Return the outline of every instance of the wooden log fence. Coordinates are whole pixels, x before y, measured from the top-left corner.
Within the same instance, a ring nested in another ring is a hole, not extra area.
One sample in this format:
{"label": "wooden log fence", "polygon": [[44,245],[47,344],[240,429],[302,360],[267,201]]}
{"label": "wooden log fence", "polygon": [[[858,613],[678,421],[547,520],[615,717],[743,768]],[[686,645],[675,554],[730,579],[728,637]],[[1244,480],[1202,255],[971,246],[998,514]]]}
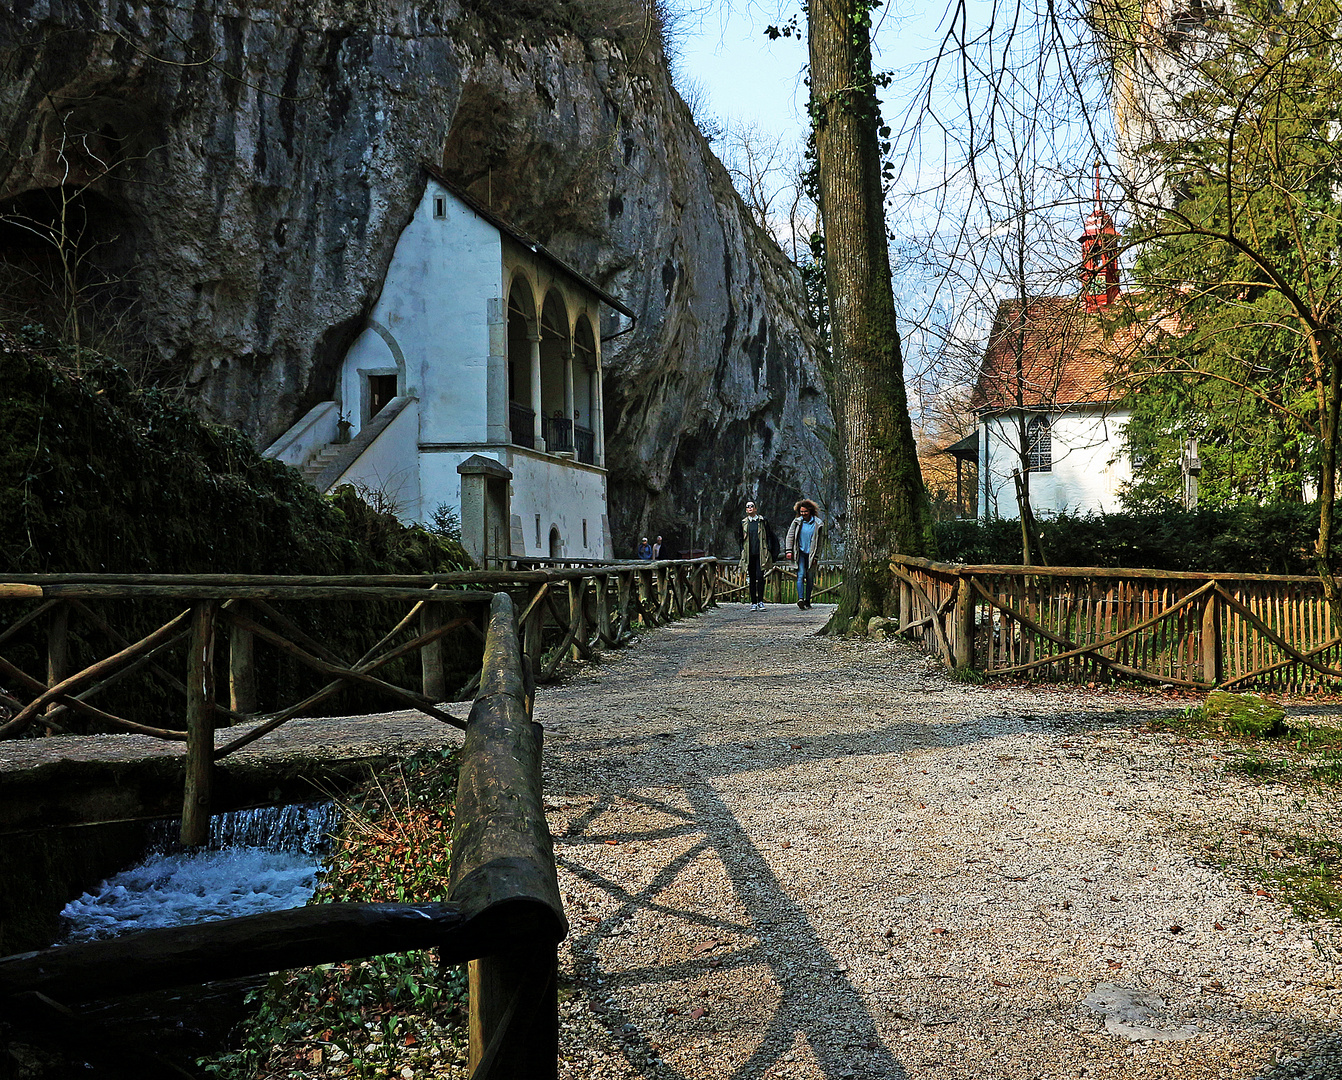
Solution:
{"label": "wooden log fence", "polygon": [[[712,558],[680,561],[565,564],[548,560],[519,560],[509,569],[429,575],[276,576],[220,575],[20,575],[0,584],[0,615],[14,613],[0,631],[0,665],[0,739],[36,733],[131,732],[184,743],[182,843],[199,844],[207,836],[213,765],[299,716],[311,715],[336,695],[353,686],[452,726],[465,726],[444,703],[450,697],[469,699],[481,685],[479,673],[450,695],[441,645],[451,635],[484,636],[478,624],[495,595],[508,594],[518,603],[528,687],[554,679],[566,659],[595,659],[601,651],[633,641],[636,631],[700,612],[716,603],[719,564]],[[352,661],[303,629],[279,604],[302,607],[335,600],[404,612],[364,655]],[[135,676],[151,679],[171,695],[164,722],[150,723],[117,715],[92,701]],[[316,673],[318,688],[293,702],[260,711],[257,650],[264,647],[272,660]],[[133,641],[115,627],[116,611],[146,611],[148,602],[176,613]],[[419,685],[407,686],[385,675],[387,666],[417,652]],[[97,635],[106,643],[107,654],[90,657]],[[71,645],[77,628],[82,635],[79,662]],[[45,649],[44,665],[33,671],[32,655]],[[245,725],[227,739],[223,732],[234,725]]]}
{"label": "wooden log fence", "polygon": [[1215,687],[1301,693],[1342,687],[1342,626],[1337,628],[1317,577],[1169,572],[1134,569],[945,564],[904,556],[892,556],[891,569],[899,583],[898,631],[953,668],[975,669],[986,674],[1081,682],[1121,679],[1205,689]]}
{"label": "wooden log fence", "polygon": [[[469,965],[469,1037],[472,1080],[518,1077],[551,1078],[558,1076],[557,947],[568,931],[542,798],[541,729],[531,721],[528,680],[510,596],[498,592],[491,600],[479,692],[466,722],[455,808],[448,901],[418,904],[335,903],[179,927],[145,931],[110,940],[54,948],[0,958],[0,996],[42,1000],[57,1013],[70,1003],[413,949],[437,949],[441,964]],[[207,644],[214,625],[209,605],[192,608],[192,658],[187,685],[199,708],[208,695]]]}

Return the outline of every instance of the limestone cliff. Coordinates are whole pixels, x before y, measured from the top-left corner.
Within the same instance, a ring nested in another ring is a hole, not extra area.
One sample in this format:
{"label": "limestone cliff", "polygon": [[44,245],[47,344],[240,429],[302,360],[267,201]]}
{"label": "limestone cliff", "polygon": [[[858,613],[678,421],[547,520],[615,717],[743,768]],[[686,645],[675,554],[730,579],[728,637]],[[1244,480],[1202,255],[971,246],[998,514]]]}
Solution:
{"label": "limestone cliff", "polygon": [[832,463],[817,433],[831,424],[795,272],[749,216],[671,84],[654,23],[629,0],[496,1],[323,0],[292,6],[233,0],[114,2],[110,0],[13,0],[0,11],[0,241],[8,260],[54,272],[20,218],[79,235],[78,281],[127,342],[139,342],[159,367],[181,372],[204,411],[266,443],[331,391],[338,363],[376,298],[399,234],[424,188],[420,162],[436,162],[461,185],[614,293],[639,315],[633,330],[606,341],[606,421],[613,534],[622,555],[642,533],[663,533],[672,547],[732,548],[727,538],[746,496],[756,493],[780,525],[797,493],[835,499]]}

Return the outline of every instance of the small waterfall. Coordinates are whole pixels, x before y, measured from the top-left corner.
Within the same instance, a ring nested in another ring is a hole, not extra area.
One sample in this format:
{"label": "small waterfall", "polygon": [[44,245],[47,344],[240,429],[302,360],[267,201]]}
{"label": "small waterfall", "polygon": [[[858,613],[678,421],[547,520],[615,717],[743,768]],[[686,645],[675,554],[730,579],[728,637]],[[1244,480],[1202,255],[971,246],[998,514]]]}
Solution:
{"label": "small waterfall", "polygon": [[97,890],[67,904],[61,914],[66,927],[64,942],[81,942],[116,936],[126,932],[228,918],[301,906],[312,896],[329,837],[340,817],[337,805],[327,802],[231,812],[212,817],[210,843],[201,849],[181,849],[176,843],[178,822],[161,822],[149,853],[139,864],[102,882]]}
{"label": "small waterfall", "polygon": [[[319,857],[325,853],[327,840],[340,819],[339,807],[331,801],[233,811],[215,815],[210,820],[210,837],[205,849],[214,850],[249,847],[311,855]],[[179,820],[168,819],[157,823],[151,834],[151,848],[155,853],[166,854],[178,850]]]}

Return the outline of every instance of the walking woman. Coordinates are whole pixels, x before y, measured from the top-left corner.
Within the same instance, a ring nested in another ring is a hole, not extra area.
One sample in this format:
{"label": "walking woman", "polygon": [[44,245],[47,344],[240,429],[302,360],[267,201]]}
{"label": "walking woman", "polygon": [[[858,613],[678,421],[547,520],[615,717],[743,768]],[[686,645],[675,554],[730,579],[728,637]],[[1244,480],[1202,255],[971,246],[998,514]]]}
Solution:
{"label": "walking woman", "polygon": [[803,499],[795,504],[794,510],[797,515],[789,527],[785,544],[784,558],[791,560],[795,555],[797,562],[797,603],[800,610],[810,608],[814,587],[816,568],[823,555],[825,538],[824,523],[818,516],[818,507],[812,500]]}
{"label": "walking woman", "polygon": [[772,567],[777,540],[766,519],[759,515],[754,500],[746,503],[746,515],[741,522],[741,536],[742,546],[739,566],[748,574],[751,610],[763,610],[765,580]]}

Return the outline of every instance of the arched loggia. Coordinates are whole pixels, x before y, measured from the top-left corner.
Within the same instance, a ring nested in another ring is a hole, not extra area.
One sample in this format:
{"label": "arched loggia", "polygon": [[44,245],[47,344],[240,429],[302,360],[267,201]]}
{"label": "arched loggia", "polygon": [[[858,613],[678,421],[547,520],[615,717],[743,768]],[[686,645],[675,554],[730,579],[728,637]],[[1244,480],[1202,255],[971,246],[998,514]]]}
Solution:
{"label": "arched loggia", "polygon": [[538,448],[540,400],[539,355],[540,333],[531,292],[525,281],[520,278],[514,281],[508,296],[507,341],[509,403],[509,440],[512,444],[532,448]]}
{"label": "arched loggia", "polygon": [[573,360],[573,391],[574,447],[577,460],[594,465],[598,463],[600,411],[600,378],[595,339],[590,321],[585,313],[578,317],[574,335]]}
{"label": "arched loggia", "polygon": [[542,309],[540,350],[541,394],[544,418],[542,429],[546,451],[553,453],[573,452],[573,419],[572,350],[567,309],[562,296],[553,288],[547,295]]}

